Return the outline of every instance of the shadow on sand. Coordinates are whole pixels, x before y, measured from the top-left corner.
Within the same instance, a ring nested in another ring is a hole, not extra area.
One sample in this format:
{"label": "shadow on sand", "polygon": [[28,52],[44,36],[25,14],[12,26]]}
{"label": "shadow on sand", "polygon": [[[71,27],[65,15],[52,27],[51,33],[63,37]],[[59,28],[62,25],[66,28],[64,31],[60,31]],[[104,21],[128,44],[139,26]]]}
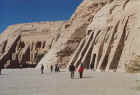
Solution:
{"label": "shadow on sand", "polygon": [[2,74],[1,73],[0,78],[6,78],[4,77],[9,75],[8,74]]}
{"label": "shadow on sand", "polygon": [[75,77],[74,79],[90,79],[94,77],[92,76],[83,76],[83,78],[78,77],[78,78]]}
{"label": "shadow on sand", "polygon": [[136,80],[137,87],[136,85],[135,89],[138,91],[140,91],[140,80]]}
{"label": "shadow on sand", "polygon": [[87,79],[93,78],[93,76],[83,76],[84,79],[88,78]]}

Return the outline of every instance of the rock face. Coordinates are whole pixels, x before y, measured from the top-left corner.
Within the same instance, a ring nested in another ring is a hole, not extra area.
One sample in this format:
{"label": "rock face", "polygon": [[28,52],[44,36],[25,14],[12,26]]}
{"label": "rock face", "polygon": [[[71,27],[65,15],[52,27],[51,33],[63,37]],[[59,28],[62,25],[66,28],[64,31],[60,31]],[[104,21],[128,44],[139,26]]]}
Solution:
{"label": "rock face", "polygon": [[[71,64],[75,64],[77,68],[79,66],[78,65],[82,63],[88,68],[90,64],[94,64],[94,68],[98,71],[125,71],[136,65],[129,66],[131,65],[128,64],[133,64],[131,60],[131,57],[135,56],[139,56],[140,52],[139,40],[140,20],[140,12],[139,14],[140,9],[139,4],[140,6],[140,1],[138,0],[84,0],[82,4],[78,7],[75,13],[71,18],[64,26],[61,31],[64,31],[60,38],[56,43],[52,49],[50,50],[40,62],[40,64],[53,64],[58,63]],[[37,68],[40,66],[38,64]],[[73,50],[68,50],[71,49]]]}
{"label": "rock face", "polygon": [[6,30],[6,31],[1,34],[0,39],[0,61],[3,66],[9,68],[26,67],[32,67],[36,65],[43,56],[44,54],[48,52],[48,51],[53,45],[58,38],[59,38],[60,32],[56,31],[62,26],[64,22],[63,21],[59,21],[57,22],[49,22],[31,23],[20,24],[9,26]]}
{"label": "rock face", "polygon": [[66,67],[72,55],[78,46],[81,40],[85,37],[87,33],[86,32],[88,25],[91,24],[92,20],[97,12],[106,4],[108,0],[101,1],[93,0],[84,0],[83,2],[77,9],[68,22],[64,24],[61,30],[60,30],[62,34],[61,34],[60,38],[48,53],[43,58],[40,62],[38,66],[36,67],[39,68],[40,68],[41,65],[40,64],[46,64],[47,62],[47,66],[49,64],[54,64],[58,63],[64,65],[62,66]]}
{"label": "rock face", "polygon": [[41,64],[47,65],[59,63],[62,67],[66,67],[69,64],[74,64],[77,68],[80,64],[84,64],[85,68],[89,68],[89,64],[94,64],[94,69],[98,71],[127,71],[132,72],[139,71],[140,67],[139,65],[140,47],[140,32],[139,34],[140,28],[140,0],[84,0],[80,5],[72,16],[69,21],[63,22],[33,23],[23,24],[11,26],[1,35],[0,40],[0,58],[1,62],[5,64],[5,66],[16,66],[15,63],[20,64],[30,64],[39,63],[36,68],[40,68]]}
{"label": "rock face", "polygon": [[80,44],[84,43],[82,47],[82,45],[80,46],[79,44],[79,49],[76,50],[77,53],[75,54],[70,62],[70,64],[74,64],[78,67],[79,64],[82,63],[86,66],[90,64],[94,64],[94,68],[99,71],[123,71],[131,69],[135,70],[134,68],[140,69],[138,62],[137,62],[133,65],[131,64],[135,63],[131,61],[131,57],[138,56],[139,56],[140,52],[140,48],[139,44],[140,44],[139,34],[140,28],[139,29],[140,23],[140,12],[139,14],[140,8],[140,1],[138,0],[113,0],[108,3],[100,10],[97,12],[93,19],[91,24],[89,25],[87,30],[91,32],[84,38],[86,42],[81,42]]}

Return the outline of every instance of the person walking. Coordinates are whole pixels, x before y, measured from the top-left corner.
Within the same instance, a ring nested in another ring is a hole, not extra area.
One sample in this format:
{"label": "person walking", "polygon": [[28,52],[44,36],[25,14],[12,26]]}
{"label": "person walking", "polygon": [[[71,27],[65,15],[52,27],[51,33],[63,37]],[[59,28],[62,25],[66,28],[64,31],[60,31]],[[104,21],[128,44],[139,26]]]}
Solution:
{"label": "person walking", "polygon": [[59,64],[55,64],[55,72],[60,72],[60,65]]}
{"label": "person walking", "polygon": [[69,70],[71,74],[70,77],[71,75],[71,79],[73,79],[74,78],[75,66],[72,64],[69,65]]}
{"label": "person walking", "polygon": [[0,61],[0,76],[2,73],[2,65]]}
{"label": "person walking", "polygon": [[0,76],[2,73],[2,69],[0,65]]}
{"label": "person walking", "polygon": [[51,68],[51,72],[53,72],[53,65],[51,65],[50,68]]}
{"label": "person walking", "polygon": [[58,63],[57,68],[57,72],[60,72],[60,65]]}
{"label": "person walking", "polygon": [[94,69],[94,64],[91,63],[90,66],[91,71],[95,70]]}
{"label": "person walking", "polygon": [[55,64],[55,72],[59,71],[58,70],[58,64]]}
{"label": "person walking", "polygon": [[45,73],[44,72],[44,65],[42,63],[41,68],[41,74]]}
{"label": "person walking", "polygon": [[83,78],[83,74],[84,68],[83,64],[81,64],[78,71],[79,73],[80,78]]}

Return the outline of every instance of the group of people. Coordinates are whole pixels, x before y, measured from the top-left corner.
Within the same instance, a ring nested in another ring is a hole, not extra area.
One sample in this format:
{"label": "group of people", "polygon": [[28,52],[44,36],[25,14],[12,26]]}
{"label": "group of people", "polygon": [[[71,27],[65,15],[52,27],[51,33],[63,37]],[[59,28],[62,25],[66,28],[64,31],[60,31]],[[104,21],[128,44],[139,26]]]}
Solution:
{"label": "group of people", "polygon": [[[70,76],[72,80],[74,77],[75,72],[76,70],[76,66],[75,68],[74,64],[70,64],[69,66]],[[79,76],[79,78],[83,78],[84,66],[83,64],[80,64],[80,66],[78,70]],[[55,70],[52,64],[50,67],[51,72],[53,72],[54,69],[56,73],[57,72],[60,72],[60,68],[59,64],[55,64]],[[44,65],[42,63],[41,68],[41,74],[45,73],[44,72]],[[90,69],[93,70],[94,68],[94,64],[90,64]]]}
{"label": "group of people", "polygon": [[[70,75],[70,76],[73,80],[75,71],[76,70],[74,64],[70,64],[72,65],[69,65],[69,70],[71,74]],[[82,64],[81,64],[78,70],[79,74],[79,78],[83,78],[84,65]],[[92,72],[94,69],[94,64],[91,64],[89,65]]]}
{"label": "group of people", "polygon": [[[71,74],[70,76],[73,80],[75,71],[75,67],[72,63],[70,66],[69,64],[69,70]],[[79,78],[83,78],[83,74],[84,68],[83,64],[81,64],[78,70],[79,74]]]}
{"label": "group of people", "polygon": [[[53,65],[50,66],[51,73],[52,71],[53,73],[53,69],[55,72],[60,72],[60,68],[59,64],[55,64],[55,70]],[[44,65],[42,63],[41,68],[41,74],[44,74]]]}

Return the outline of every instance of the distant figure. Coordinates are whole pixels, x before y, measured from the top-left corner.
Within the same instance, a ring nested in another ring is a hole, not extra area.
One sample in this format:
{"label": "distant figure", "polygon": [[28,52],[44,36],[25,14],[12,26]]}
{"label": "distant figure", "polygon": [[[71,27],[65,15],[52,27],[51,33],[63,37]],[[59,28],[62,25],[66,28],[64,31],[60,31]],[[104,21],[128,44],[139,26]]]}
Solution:
{"label": "distant figure", "polygon": [[44,72],[44,65],[42,63],[41,68],[41,74],[45,73]]}
{"label": "distant figure", "polygon": [[94,70],[94,64],[91,63],[90,66],[91,71]]}
{"label": "distant figure", "polygon": [[57,72],[60,72],[60,65],[58,63],[57,68]]}
{"label": "distant figure", "polygon": [[0,75],[2,74],[1,71],[2,73],[2,68],[0,66]]}
{"label": "distant figure", "polygon": [[55,72],[60,72],[60,69],[58,64],[55,64]]}
{"label": "distant figure", "polygon": [[55,72],[57,72],[57,64],[55,64]]}
{"label": "distant figure", "polygon": [[51,72],[53,72],[53,65],[50,66]]}
{"label": "distant figure", "polygon": [[69,70],[71,74],[71,79],[75,78],[74,77],[75,67],[72,63],[69,67]]}
{"label": "distant figure", "polygon": [[81,64],[78,71],[79,73],[80,78],[83,78],[83,74],[84,68],[83,64]]}
{"label": "distant figure", "polygon": [[2,73],[2,66],[0,62],[0,76]]}

